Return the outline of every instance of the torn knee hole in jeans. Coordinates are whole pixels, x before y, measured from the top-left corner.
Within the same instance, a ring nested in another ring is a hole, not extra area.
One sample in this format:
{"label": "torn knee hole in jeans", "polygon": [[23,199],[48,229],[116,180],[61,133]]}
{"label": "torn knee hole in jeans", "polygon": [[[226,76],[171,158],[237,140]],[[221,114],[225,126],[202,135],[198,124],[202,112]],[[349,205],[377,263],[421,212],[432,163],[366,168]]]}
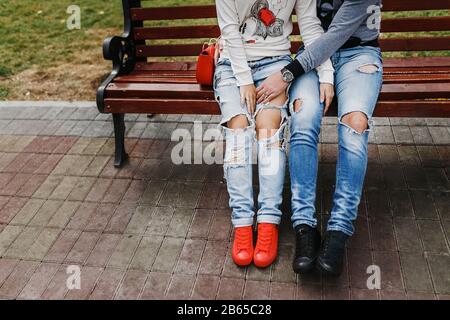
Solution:
{"label": "torn knee hole in jeans", "polygon": [[270,150],[277,149],[283,151],[285,150],[286,146],[286,140],[284,134],[284,130],[287,123],[287,119],[282,119],[282,122],[279,129],[276,132],[276,133],[269,137],[262,139],[258,141],[260,145],[264,147],[266,150]]}
{"label": "torn knee hole in jeans", "polygon": [[363,134],[368,131],[370,130],[370,126],[368,116],[364,112],[358,111],[354,111],[346,114],[341,117],[339,122],[354,132],[358,134]]}
{"label": "torn knee hole in jeans", "polygon": [[293,111],[294,113],[298,113],[301,109],[303,102],[301,99],[298,99],[294,101],[293,106]]}
{"label": "torn knee hole in jeans", "polygon": [[378,72],[380,68],[379,67],[378,65],[374,64],[367,64],[360,66],[358,69],[359,72],[367,74],[372,74]]}

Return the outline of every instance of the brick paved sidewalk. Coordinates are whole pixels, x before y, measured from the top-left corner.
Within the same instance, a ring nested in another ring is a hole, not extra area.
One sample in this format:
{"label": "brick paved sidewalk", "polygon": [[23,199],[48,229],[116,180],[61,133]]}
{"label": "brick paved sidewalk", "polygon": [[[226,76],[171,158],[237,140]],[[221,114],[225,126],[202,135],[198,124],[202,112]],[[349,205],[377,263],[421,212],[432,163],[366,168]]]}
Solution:
{"label": "brick paved sidewalk", "polygon": [[[127,116],[127,148],[132,161],[119,171],[112,166],[113,143],[111,123],[108,116],[98,114],[94,108],[49,108],[0,108],[0,298],[37,299],[150,299],[159,298],[280,299],[336,298],[349,299],[446,299],[450,298],[450,125],[449,119],[376,119],[376,125],[371,136],[370,159],[364,195],[357,224],[357,233],[348,245],[345,273],[338,279],[323,278],[319,273],[297,277],[291,270],[294,241],[289,219],[289,195],[286,189],[284,209],[285,214],[281,227],[279,258],[270,269],[261,270],[251,267],[244,269],[234,266],[229,255],[231,229],[226,189],[221,180],[223,171],[219,165],[190,165],[174,166],[169,158],[173,143],[168,140],[174,128],[192,129],[193,120],[204,121],[204,129],[217,125],[217,117],[165,116],[148,119],[144,116]],[[322,133],[320,177],[317,207],[323,227],[330,211],[337,148],[335,119],[325,119]],[[366,268],[373,263],[381,267],[381,290],[368,290]],[[68,265],[81,266],[81,290],[69,290],[66,285]]]}

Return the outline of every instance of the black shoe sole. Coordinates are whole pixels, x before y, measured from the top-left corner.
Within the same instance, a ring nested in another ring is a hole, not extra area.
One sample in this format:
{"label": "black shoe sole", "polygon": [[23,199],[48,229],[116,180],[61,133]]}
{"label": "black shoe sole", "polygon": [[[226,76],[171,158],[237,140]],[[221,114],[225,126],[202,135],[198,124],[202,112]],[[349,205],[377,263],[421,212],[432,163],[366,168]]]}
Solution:
{"label": "black shoe sole", "polygon": [[306,267],[301,268],[297,267],[293,264],[293,271],[297,274],[306,274],[312,272],[316,264],[316,258]]}
{"label": "black shoe sole", "polygon": [[320,256],[317,260],[317,268],[324,273],[333,276],[340,276],[342,272],[342,270],[334,270],[325,264],[321,261]]}

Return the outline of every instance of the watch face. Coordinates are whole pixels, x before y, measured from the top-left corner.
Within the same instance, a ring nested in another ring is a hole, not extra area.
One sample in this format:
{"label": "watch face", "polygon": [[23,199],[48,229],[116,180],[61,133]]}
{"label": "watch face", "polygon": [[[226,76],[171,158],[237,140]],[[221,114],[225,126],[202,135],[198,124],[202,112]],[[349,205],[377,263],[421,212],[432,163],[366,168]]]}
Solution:
{"label": "watch face", "polygon": [[292,82],[294,78],[293,74],[288,70],[284,70],[283,75],[283,80],[287,82]]}

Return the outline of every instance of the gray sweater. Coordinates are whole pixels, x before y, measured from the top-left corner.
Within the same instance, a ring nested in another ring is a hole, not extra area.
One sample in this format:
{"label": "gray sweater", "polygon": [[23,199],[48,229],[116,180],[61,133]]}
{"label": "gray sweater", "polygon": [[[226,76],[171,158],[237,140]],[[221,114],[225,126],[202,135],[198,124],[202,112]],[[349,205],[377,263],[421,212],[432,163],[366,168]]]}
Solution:
{"label": "gray sweater", "polygon": [[[361,43],[376,39],[379,35],[379,26],[381,17],[380,13],[381,7],[381,0],[317,0],[318,4],[318,14],[326,33],[307,47],[297,58],[298,62],[293,64],[300,64],[303,69],[301,73],[306,73],[314,69],[332,56],[337,51],[352,37],[361,39]],[[300,72],[295,72],[297,77]]]}

